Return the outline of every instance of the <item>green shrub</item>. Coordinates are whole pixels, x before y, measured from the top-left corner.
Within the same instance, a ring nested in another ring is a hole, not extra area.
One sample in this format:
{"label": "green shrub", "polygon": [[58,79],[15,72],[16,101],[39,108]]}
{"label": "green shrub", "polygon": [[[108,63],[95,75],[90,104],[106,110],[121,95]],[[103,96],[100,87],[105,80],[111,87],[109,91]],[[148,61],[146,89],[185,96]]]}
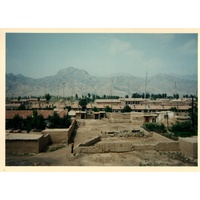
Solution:
{"label": "green shrub", "polygon": [[174,133],[175,136],[185,137],[189,137],[193,135],[197,135],[197,127],[195,127],[193,126],[191,121],[187,121],[183,122],[177,122],[173,125],[172,126],[170,130],[170,131]]}
{"label": "green shrub", "polygon": [[152,123],[145,123],[144,126],[145,129],[149,131],[153,131],[159,133],[164,133],[166,130],[164,124]]}
{"label": "green shrub", "polygon": [[121,111],[122,113],[127,112],[131,112],[132,111],[130,106],[126,105]]}
{"label": "green shrub", "polygon": [[68,128],[70,126],[71,122],[71,117],[65,115],[62,119],[56,112],[55,112],[53,116],[49,116],[48,120],[49,122],[49,128]]}

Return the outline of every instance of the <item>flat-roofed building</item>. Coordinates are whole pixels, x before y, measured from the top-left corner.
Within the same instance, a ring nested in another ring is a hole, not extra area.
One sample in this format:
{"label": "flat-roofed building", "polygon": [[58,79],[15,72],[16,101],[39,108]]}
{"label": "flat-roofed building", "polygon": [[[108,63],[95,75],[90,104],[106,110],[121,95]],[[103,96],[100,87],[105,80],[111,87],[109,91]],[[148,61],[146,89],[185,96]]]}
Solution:
{"label": "flat-roofed building", "polygon": [[120,98],[121,104],[125,106],[126,105],[135,105],[142,104],[146,102],[146,100],[141,98],[122,98],[121,100]]}
{"label": "flat-roofed building", "polygon": [[6,104],[6,110],[17,110],[20,106],[21,104],[20,103],[16,104],[18,103],[12,104],[14,103],[8,103],[10,104]]}
{"label": "flat-roofed building", "polygon": [[96,105],[103,105],[105,108],[105,106],[116,105],[121,105],[121,101],[118,99],[96,99],[94,103]]}
{"label": "flat-roofed building", "polygon": [[30,134],[18,133],[7,133],[6,136],[6,153],[10,154],[15,153],[38,153],[42,151],[42,150],[46,148],[50,141],[50,139],[49,134],[33,133],[35,134],[29,133]]}

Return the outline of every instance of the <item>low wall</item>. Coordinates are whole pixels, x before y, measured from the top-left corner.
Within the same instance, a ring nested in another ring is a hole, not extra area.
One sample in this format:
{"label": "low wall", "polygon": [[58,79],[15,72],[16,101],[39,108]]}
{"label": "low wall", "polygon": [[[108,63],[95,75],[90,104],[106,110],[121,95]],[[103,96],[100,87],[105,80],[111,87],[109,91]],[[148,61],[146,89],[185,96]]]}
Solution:
{"label": "low wall", "polygon": [[155,145],[155,150],[160,151],[178,151],[180,150],[179,146],[179,142],[173,141],[172,142],[170,141],[168,142],[159,142],[159,143]]}
{"label": "low wall", "polygon": [[93,145],[101,140],[101,137],[99,136],[96,137],[84,143],[79,144],[79,146],[89,146]]}
{"label": "low wall", "polygon": [[41,152],[47,147],[51,140],[50,137],[50,135],[48,134],[44,135],[43,136],[39,141],[39,152]]}
{"label": "low wall", "polygon": [[152,131],[153,135],[153,138],[158,141],[172,142],[173,140],[170,139],[157,133],[153,132]]}
{"label": "low wall", "polygon": [[6,141],[6,153],[10,154],[17,153],[38,153],[45,149],[49,143],[50,142],[50,138],[48,134],[44,135],[40,134],[11,134],[7,136]]}
{"label": "low wall", "polygon": [[[96,153],[121,152],[142,151],[150,150],[163,151],[180,151],[187,156],[193,158],[197,158],[198,156],[198,146],[197,137],[185,138],[179,138],[179,141],[174,141],[170,139],[156,133],[151,133],[150,132],[149,137],[153,137],[156,141],[154,143],[150,144],[137,144],[133,143],[130,141],[122,141],[104,142],[99,140],[101,140],[101,136],[99,136],[87,142],[76,147],[75,146],[74,152],[77,153]],[[92,146],[89,145],[94,145]]]}
{"label": "low wall", "polygon": [[[125,141],[105,142],[100,141],[102,142],[94,141],[97,142],[95,146],[92,146],[86,145],[90,143],[89,142],[84,145],[79,145],[76,147],[74,152],[77,153],[100,153],[117,152],[121,152],[140,151],[152,150],[161,151],[179,151],[179,142],[171,140],[172,141],[158,141],[152,144],[137,144],[133,143],[130,141]],[[98,139],[99,141],[99,136]]]}
{"label": "low wall", "polygon": [[100,149],[100,151],[105,153],[106,152],[128,152],[132,150],[132,143],[130,142],[120,142],[116,141],[118,142],[102,142],[98,143],[98,149]]}
{"label": "low wall", "polygon": [[118,119],[123,120],[123,119],[128,120],[130,120],[130,113],[111,113],[111,116],[110,117],[114,119]]}
{"label": "low wall", "polygon": [[76,119],[73,119],[71,125],[69,126],[68,133],[68,142],[72,134],[76,124]]}
{"label": "low wall", "polygon": [[112,123],[131,123],[131,120],[129,119],[118,119],[112,118],[110,119]]}
{"label": "low wall", "polygon": [[106,112],[105,115],[107,118],[110,118],[112,113],[110,112]]}
{"label": "low wall", "polygon": [[6,140],[6,153],[10,154],[17,153],[15,154],[20,153],[39,153],[39,144],[38,140],[31,140],[27,141],[23,140]]}
{"label": "low wall", "polygon": [[133,145],[133,149],[136,151],[140,151],[151,150],[157,150],[155,148],[155,144],[136,144],[138,145]]}
{"label": "low wall", "polygon": [[51,143],[66,143],[68,140],[68,129],[46,129],[43,131],[41,132],[46,134],[47,132],[50,136]]}
{"label": "low wall", "polygon": [[131,123],[134,125],[141,125],[139,126],[143,125],[144,121],[131,120]]}
{"label": "low wall", "polygon": [[132,123],[135,125],[143,125],[144,123],[144,119],[143,115],[142,115],[139,113],[131,113],[131,114],[130,118]]}
{"label": "low wall", "polygon": [[186,155],[192,158],[198,158],[198,152],[197,137],[186,138],[182,138],[180,137],[179,139],[180,151]]}
{"label": "low wall", "polygon": [[75,126],[76,120],[74,119],[71,124],[69,128],[67,129],[68,128],[52,129],[46,129],[43,131],[41,132],[44,134],[49,133],[50,137],[52,143],[67,143],[69,140],[73,131]]}

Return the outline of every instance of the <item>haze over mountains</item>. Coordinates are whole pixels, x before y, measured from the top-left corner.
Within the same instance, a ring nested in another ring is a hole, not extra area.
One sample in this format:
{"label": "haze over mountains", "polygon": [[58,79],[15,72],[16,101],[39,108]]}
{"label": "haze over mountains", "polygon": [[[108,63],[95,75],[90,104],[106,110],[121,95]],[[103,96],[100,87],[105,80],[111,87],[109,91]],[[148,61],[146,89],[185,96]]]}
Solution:
{"label": "haze over mountains", "polygon": [[[43,78],[35,79],[21,75],[6,74],[6,97],[31,96],[44,96],[45,93],[49,93],[50,95],[67,96],[76,95],[74,94],[83,95],[91,94],[106,95],[115,95],[124,97],[127,93],[130,97],[134,93],[145,93],[145,73],[143,78],[123,73],[124,74],[113,74],[109,76],[103,77],[99,77],[90,75],[86,70],[79,69],[72,67],[68,67],[57,72],[57,74],[53,76],[48,76]],[[167,95],[172,95],[176,92],[181,96],[187,94],[191,94],[196,95],[197,91],[197,75],[180,76],[174,75],[158,74],[147,78],[147,84],[146,91],[151,94],[167,93]]]}

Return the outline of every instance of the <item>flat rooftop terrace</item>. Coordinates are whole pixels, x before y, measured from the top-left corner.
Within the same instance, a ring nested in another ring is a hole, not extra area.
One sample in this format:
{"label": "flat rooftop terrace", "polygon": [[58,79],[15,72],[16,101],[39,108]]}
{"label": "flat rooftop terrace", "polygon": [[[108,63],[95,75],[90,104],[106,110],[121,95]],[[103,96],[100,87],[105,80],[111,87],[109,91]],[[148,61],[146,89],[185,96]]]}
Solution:
{"label": "flat rooftop terrace", "polygon": [[39,133],[32,134],[22,133],[7,133],[6,136],[6,140],[36,140],[40,139],[43,135]]}

